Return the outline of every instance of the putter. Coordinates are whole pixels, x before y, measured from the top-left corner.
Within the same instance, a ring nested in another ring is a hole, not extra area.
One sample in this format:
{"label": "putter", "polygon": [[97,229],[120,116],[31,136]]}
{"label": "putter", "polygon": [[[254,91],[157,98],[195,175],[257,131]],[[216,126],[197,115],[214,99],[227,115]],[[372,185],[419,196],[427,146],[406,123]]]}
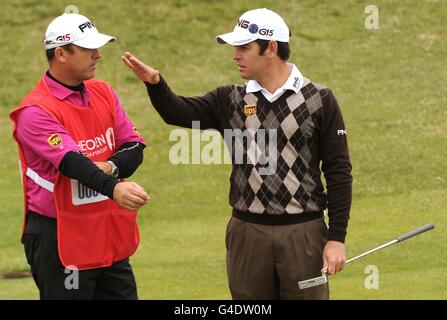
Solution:
{"label": "putter", "polygon": [[[402,236],[398,237],[393,240],[375,248],[368,251],[352,258],[346,261],[345,264],[347,264],[351,262],[374,252],[385,248],[396,243],[400,242],[435,228],[434,224],[428,224],[428,225],[421,227],[410,232]],[[322,275],[318,277],[306,280],[300,281],[298,283],[299,289],[303,290],[307,288],[313,287],[327,283],[327,277],[326,273],[322,272]]]}

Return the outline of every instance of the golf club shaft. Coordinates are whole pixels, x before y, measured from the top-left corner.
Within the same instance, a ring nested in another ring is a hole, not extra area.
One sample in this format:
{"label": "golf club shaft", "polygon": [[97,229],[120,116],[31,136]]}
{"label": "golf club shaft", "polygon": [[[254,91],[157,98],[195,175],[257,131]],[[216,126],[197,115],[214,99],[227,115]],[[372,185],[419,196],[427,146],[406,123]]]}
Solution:
{"label": "golf club shaft", "polygon": [[375,248],[368,251],[364,253],[354,257],[346,261],[345,264],[349,263],[360,258],[369,254],[387,247],[393,244],[398,242],[398,240],[396,239],[393,240],[387,243]]}
{"label": "golf club shaft", "polygon": [[[432,229],[435,227],[434,224],[430,224],[414,230],[400,237],[398,237],[391,241],[382,245],[350,259],[345,262],[345,264],[349,263],[362,257],[379,250],[383,249],[396,243],[401,242],[412,237]],[[301,290],[313,287],[327,283],[327,277],[326,273],[323,273],[322,276],[298,282],[298,285]]]}
{"label": "golf club shaft", "polygon": [[429,224],[427,225],[422,227],[414,230],[387,243],[361,254],[346,261],[345,264],[351,262],[369,254],[387,247],[396,243],[401,242],[412,237],[432,229],[435,227],[434,224]]}

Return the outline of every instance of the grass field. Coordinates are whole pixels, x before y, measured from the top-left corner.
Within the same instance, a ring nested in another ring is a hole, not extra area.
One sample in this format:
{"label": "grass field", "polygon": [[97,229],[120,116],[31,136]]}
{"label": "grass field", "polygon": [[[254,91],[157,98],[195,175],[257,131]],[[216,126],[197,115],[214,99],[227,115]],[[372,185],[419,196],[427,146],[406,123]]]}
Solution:
{"label": "grass field", "polygon": [[[167,158],[172,143],[168,137],[173,127],[166,125],[150,105],[144,87],[120,61],[121,54],[127,49],[160,70],[176,93],[187,95],[201,94],[222,84],[242,82],[232,60],[232,47],[217,45],[214,36],[231,30],[240,14],[249,9],[260,7],[272,8],[284,17],[293,34],[291,62],[296,63],[304,75],[331,88],[340,103],[347,127],[354,177],[354,196],[346,245],[349,258],[422,225],[435,222],[436,230],[355,262],[330,280],[332,299],[447,299],[447,238],[446,234],[447,158],[447,85],[447,49],[445,21],[447,5],[444,0],[374,1],[379,10],[379,30],[367,30],[364,26],[366,1],[235,1],[117,1],[70,1],[7,0],[1,2],[0,38],[1,76],[0,83],[0,134],[2,147],[0,157],[0,274],[28,270],[20,240],[23,201],[18,173],[16,146],[11,137],[11,124],[7,114],[37,82],[47,66],[41,43],[44,31],[49,22],[70,4],[78,6],[80,13],[90,17],[102,32],[118,36],[118,42],[105,46],[96,77],[108,81],[116,90],[124,107],[150,146],[146,150],[144,163],[132,179],[147,188],[153,202],[139,212],[142,244],[132,259],[141,299],[230,299],[226,276],[224,234],[230,211],[228,200],[230,165],[172,165]],[[38,299],[38,293],[31,278],[15,279],[0,279],[0,299]],[[368,264],[379,268],[379,289],[366,289],[364,285]]]}

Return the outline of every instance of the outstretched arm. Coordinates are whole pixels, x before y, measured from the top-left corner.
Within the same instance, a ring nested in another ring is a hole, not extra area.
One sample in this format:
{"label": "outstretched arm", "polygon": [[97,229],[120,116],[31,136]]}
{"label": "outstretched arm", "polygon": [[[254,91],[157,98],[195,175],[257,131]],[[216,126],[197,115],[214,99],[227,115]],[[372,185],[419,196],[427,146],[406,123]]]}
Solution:
{"label": "outstretched arm", "polygon": [[168,85],[159,72],[159,71],[144,63],[127,51],[122,57],[122,61],[133,71],[136,76],[146,84],[148,94],[154,107],[166,123],[183,127],[192,128],[192,121],[200,121],[200,129],[219,129],[219,118],[221,117],[219,105],[224,105],[228,95],[220,94],[219,88],[207,93],[202,96],[190,97],[179,96],[172,92]]}

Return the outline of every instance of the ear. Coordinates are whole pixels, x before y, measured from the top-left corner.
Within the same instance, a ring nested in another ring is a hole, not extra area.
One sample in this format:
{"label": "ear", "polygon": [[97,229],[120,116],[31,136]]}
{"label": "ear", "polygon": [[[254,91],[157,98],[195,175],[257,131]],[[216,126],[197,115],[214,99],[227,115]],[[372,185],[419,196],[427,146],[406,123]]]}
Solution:
{"label": "ear", "polygon": [[64,49],[60,47],[56,47],[55,50],[54,58],[59,61],[62,62],[66,62],[66,56],[68,53],[68,52],[64,50]]}
{"label": "ear", "polygon": [[269,57],[272,58],[276,56],[277,56],[278,46],[277,42],[273,40],[271,41],[270,41],[268,46],[267,50],[266,50]]}

